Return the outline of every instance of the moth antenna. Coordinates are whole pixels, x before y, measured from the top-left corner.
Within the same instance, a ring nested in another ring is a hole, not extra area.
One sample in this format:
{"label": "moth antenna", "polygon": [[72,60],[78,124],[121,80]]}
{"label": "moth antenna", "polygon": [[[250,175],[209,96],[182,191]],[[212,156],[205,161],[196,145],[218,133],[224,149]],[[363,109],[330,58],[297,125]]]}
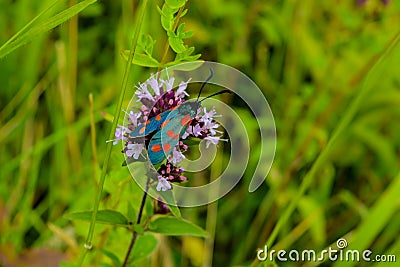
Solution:
{"label": "moth antenna", "polygon": [[225,89],[227,90],[223,90],[208,96],[199,101],[200,102],[204,101],[204,100],[217,95],[227,93],[231,94],[232,92],[232,91]]}
{"label": "moth antenna", "polygon": [[204,81],[199,91],[199,93],[196,101],[198,101],[202,91],[204,87],[211,78],[213,77],[214,73],[213,69],[211,67],[210,70],[210,74],[208,78]]}

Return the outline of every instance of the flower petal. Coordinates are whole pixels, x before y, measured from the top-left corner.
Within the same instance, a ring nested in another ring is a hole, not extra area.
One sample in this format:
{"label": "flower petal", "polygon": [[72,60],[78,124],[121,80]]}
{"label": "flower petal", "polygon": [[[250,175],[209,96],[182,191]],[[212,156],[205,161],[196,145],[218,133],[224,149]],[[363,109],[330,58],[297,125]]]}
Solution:
{"label": "flower petal", "polygon": [[156,189],[158,191],[166,191],[171,189],[172,188],[171,184],[167,181],[167,179],[161,176],[158,176],[158,183]]}

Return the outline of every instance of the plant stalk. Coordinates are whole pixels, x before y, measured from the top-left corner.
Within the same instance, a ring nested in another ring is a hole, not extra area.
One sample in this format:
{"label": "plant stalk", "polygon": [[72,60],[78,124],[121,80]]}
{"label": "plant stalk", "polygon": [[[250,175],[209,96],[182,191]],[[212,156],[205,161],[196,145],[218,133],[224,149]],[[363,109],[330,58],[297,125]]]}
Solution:
{"label": "plant stalk", "polygon": [[[126,65],[122,83],[121,87],[121,91],[118,103],[116,109],[114,118],[110,132],[109,136],[109,140],[113,139],[114,133],[117,126],[118,120],[120,116],[123,101],[126,90],[128,83],[129,74],[131,69],[132,63],[137,46],[139,36],[148,0],[144,0],[142,5],[142,9],[139,15],[138,21],[132,41],[130,52]],[[112,142],[107,142],[107,148],[103,166],[98,188],[93,210],[92,218],[88,233],[84,247],[87,249],[92,249],[92,240],[94,232],[96,218],[100,202],[104,184],[107,171],[111,154],[112,146]],[[79,262],[83,263],[83,259]]]}
{"label": "plant stalk", "polygon": [[[141,204],[138,215],[137,219],[136,224],[140,224],[144,208],[145,202],[146,202],[147,194],[149,187],[150,180],[151,179],[147,178],[145,190],[142,199]],[[133,235],[131,241],[126,254],[125,257],[122,267],[126,267],[131,253],[132,251],[137,238],[138,233],[135,231],[134,230]]]}

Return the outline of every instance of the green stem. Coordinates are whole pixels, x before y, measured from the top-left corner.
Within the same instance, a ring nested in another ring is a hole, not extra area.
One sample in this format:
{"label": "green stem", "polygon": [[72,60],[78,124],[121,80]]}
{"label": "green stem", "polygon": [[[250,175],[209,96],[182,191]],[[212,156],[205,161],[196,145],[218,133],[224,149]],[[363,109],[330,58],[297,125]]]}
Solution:
{"label": "green stem", "polygon": [[[114,118],[110,132],[109,136],[109,140],[113,139],[118,120],[121,112],[123,101],[128,83],[128,79],[131,68],[133,58],[136,51],[137,43],[146,8],[148,0],[143,0],[142,8],[135,31],[131,46],[129,57],[126,65],[122,83],[121,87],[121,91],[118,103],[116,109]],[[85,249],[92,249],[92,241],[95,225],[96,218],[102,193],[106,175],[109,163],[112,147],[112,143],[108,141],[107,146],[106,154],[99,183],[97,194],[94,205],[92,218],[85,244]]]}
{"label": "green stem", "polygon": [[[148,190],[149,188],[150,180],[151,179],[147,178],[145,190],[142,199],[141,204],[138,215],[137,219],[136,224],[140,224],[143,212],[146,199]],[[126,267],[131,253],[132,251],[137,238],[138,233],[135,231],[133,232],[133,236],[132,238],[125,257],[122,267]]]}

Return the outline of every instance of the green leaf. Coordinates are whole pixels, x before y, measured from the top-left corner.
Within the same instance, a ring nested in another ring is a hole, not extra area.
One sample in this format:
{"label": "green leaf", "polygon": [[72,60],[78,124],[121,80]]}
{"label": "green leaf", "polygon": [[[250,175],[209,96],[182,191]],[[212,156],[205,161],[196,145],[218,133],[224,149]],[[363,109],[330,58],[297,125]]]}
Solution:
{"label": "green leaf", "polygon": [[137,237],[136,243],[131,254],[130,261],[134,262],[144,258],[148,256],[153,252],[156,247],[158,243],[157,239],[155,238],[153,234],[147,233],[144,234]]}
{"label": "green leaf", "polygon": [[72,17],[78,14],[88,6],[92,4],[98,0],[85,0],[55,15],[49,19],[42,23],[38,25],[34,25],[35,21],[40,17],[47,11],[55,5],[53,4],[33,19],[23,28],[7,41],[4,45],[0,47],[0,58],[2,58],[16,49],[21,46],[31,41],[40,35],[50,30],[63,23]]}
{"label": "green leaf", "polygon": [[192,30],[184,32],[183,31],[180,35],[180,38],[184,39],[192,37],[194,35],[194,31]]}
{"label": "green leaf", "polygon": [[162,16],[161,18],[161,22],[162,26],[166,31],[171,30],[172,30],[173,25],[173,21],[174,21],[172,16],[170,17]]}
{"label": "green leaf", "polygon": [[180,53],[182,53],[188,50],[188,49],[184,44],[183,40],[181,39],[177,36],[171,31],[170,30],[168,34],[169,36],[168,38],[169,44],[174,51],[175,52],[179,54]]}
{"label": "green leaf", "polygon": [[129,220],[134,221],[135,221],[137,217],[137,213],[136,211],[130,202],[128,202],[127,207],[127,215]]}
{"label": "green leaf", "polygon": [[188,10],[189,9],[185,9],[182,13],[181,11],[180,19],[181,18],[187,14]]}
{"label": "green leaf", "polygon": [[183,39],[191,37],[194,33],[195,32],[191,30],[191,31],[184,32],[185,23],[181,23],[183,24],[180,24],[176,31],[176,36],[182,39]]}
{"label": "green leaf", "polygon": [[172,31],[175,19],[174,14],[179,10],[177,9],[172,9],[168,6],[165,3],[162,8],[162,11],[159,7],[157,8],[159,12],[161,15],[161,22],[162,26],[167,32],[170,30]]}
{"label": "green leaf", "polygon": [[109,258],[110,258],[113,263],[114,266],[121,266],[121,263],[119,259],[115,254],[110,251],[103,249],[100,250],[100,251]]}
{"label": "green leaf", "polygon": [[180,36],[183,32],[184,31],[185,23],[181,23],[178,27],[176,31],[178,37],[179,36],[180,38]]}
{"label": "green leaf", "polygon": [[[140,53],[136,53],[133,58],[132,63],[133,64],[146,67],[152,67],[156,68],[160,66],[160,63],[155,59],[151,56],[146,54]],[[126,60],[128,60],[129,54],[129,50],[126,50],[122,52],[122,57]]]}
{"label": "green leaf", "polygon": [[152,55],[153,51],[154,45],[156,41],[152,39],[151,35],[147,34],[146,35],[142,35],[142,37],[139,44],[145,53],[146,54],[150,56]]}
{"label": "green leaf", "polygon": [[149,231],[162,234],[173,236],[189,235],[192,236],[207,237],[208,233],[204,230],[198,226],[189,221],[179,218],[173,217],[157,216],[149,223]]}
{"label": "green leaf", "polygon": [[179,218],[180,216],[181,218],[181,215],[180,210],[178,206],[174,206],[174,205],[167,204],[168,207],[173,215]]}
{"label": "green leaf", "polygon": [[194,47],[190,47],[184,52],[176,55],[175,62],[192,61],[196,61],[201,55],[202,54],[193,55],[191,56],[195,49]]}
{"label": "green leaf", "polygon": [[[124,215],[117,211],[109,210],[100,210],[97,212],[96,221],[97,223],[108,224],[126,226],[128,226],[128,220]],[[92,211],[87,211],[83,212],[79,212],[68,214],[64,216],[67,219],[72,220],[76,220],[91,221],[92,217]]]}
{"label": "green leaf", "polygon": [[179,9],[180,8],[174,8],[165,4],[164,3],[162,10],[162,15],[170,16],[174,16],[176,12],[177,13]]}
{"label": "green leaf", "polygon": [[[191,71],[196,69],[200,67],[204,62],[205,61],[199,60],[195,61],[190,62],[190,64],[180,64],[180,65],[173,68],[174,70]],[[174,60],[174,61],[168,63],[164,66],[168,66],[167,67],[176,65],[183,62],[181,61],[183,60],[176,61],[178,60]],[[186,141],[185,142],[186,144]]]}
{"label": "green leaf", "polygon": [[154,209],[153,204],[151,200],[152,199],[148,199],[148,197],[145,202],[145,210],[147,217],[151,217],[154,213]]}
{"label": "green leaf", "polygon": [[185,5],[186,1],[187,0],[165,0],[165,2],[169,7],[177,9]]}
{"label": "green leaf", "polygon": [[[173,191],[174,190],[166,190],[168,191],[161,192],[157,192],[160,196],[164,203],[176,203],[175,197]],[[174,205],[167,204],[172,214],[177,217],[181,217],[181,214],[178,206]]]}

